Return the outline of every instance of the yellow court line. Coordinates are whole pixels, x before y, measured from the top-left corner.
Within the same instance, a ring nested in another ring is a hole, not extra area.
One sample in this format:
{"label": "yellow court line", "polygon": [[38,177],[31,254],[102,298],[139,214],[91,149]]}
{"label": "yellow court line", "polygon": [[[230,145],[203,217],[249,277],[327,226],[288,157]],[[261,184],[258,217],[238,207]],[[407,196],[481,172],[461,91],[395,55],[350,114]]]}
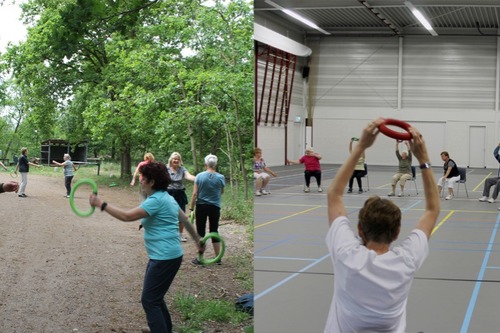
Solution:
{"label": "yellow court line", "polygon": [[491,172],[484,178],[483,179],[472,191],[475,192],[485,181],[485,180],[491,176],[492,172]]}
{"label": "yellow court line", "polygon": [[[323,207],[325,206],[315,206],[315,207],[287,216],[274,220],[258,225],[254,227],[254,229],[271,224],[277,222],[293,217],[299,215],[306,213],[319,208]],[[326,222],[326,217],[325,220]]]}
{"label": "yellow court line", "polygon": [[441,225],[449,219],[455,212],[455,210],[451,210],[439,223],[437,226],[435,226],[431,233],[431,235],[433,235]]}

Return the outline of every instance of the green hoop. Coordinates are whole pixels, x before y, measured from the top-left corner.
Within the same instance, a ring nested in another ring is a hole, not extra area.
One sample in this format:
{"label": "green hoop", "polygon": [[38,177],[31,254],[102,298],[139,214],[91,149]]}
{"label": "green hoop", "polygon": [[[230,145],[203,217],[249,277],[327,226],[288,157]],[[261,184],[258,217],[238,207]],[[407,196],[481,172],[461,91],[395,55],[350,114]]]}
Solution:
{"label": "green hoop", "polygon": [[192,224],[194,224],[195,219],[195,215],[194,211],[192,211],[189,216],[190,222]]}
{"label": "green hoop", "polygon": [[206,234],[200,242],[201,242],[202,246],[204,245],[209,238],[212,238],[219,241],[221,243],[221,247],[219,255],[212,259],[205,259],[202,254],[198,254],[198,259],[203,265],[207,265],[215,263],[221,261],[219,260],[223,257],[225,250],[225,243],[223,239],[218,233],[212,232],[207,234]]}
{"label": "green hoop", "polygon": [[82,179],[78,181],[77,181],[73,187],[70,194],[69,202],[72,209],[77,216],[82,217],[87,217],[93,214],[95,210],[95,208],[93,205],[88,211],[84,212],[81,211],[75,206],[74,201],[74,195],[76,191],[81,185],[86,184],[90,185],[94,194],[97,195],[98,189],[98,187],[95,181],[91,179]]}

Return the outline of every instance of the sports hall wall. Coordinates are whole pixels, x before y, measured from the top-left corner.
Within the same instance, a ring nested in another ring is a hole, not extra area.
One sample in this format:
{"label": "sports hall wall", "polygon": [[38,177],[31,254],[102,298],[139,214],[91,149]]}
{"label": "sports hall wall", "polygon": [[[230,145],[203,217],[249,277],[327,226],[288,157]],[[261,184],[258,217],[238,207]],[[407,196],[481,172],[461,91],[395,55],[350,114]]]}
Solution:
{"label": "sports hall wall", "polygon": [[[309,78],[303,79],[298,65],[288,123],[288,145],[284,146],[284,127],[258,126],[258,142],[269,165],[282,165],[286,154],[289,159],[296,159],[302,156],[305,145],[312,145],[323,157],[322,163],[341,164],[347,156],[350,137],[359,135],[363,127],[371,120],[379,116],[401,119],[409,122],[420,129],[424,135],[431,155],[431,164],[442,165],[439,153],[445,149],[460,166],[497,168],[498,164],[491,153],[499,141],[499,112],[498,108],[500,48],[497,37],[431,36],[409,36],[405,37],[326,37],[320,39],[301,41],[313,50],[311,57],[303,61],[310,66]],[[394,155],[395,141],[380,135],[373,147],[367,151],[367,164],[394,166],[397,160]],[[313,127],[305,127],[308,104],[312,115]],[[301,122],[295,122],[296,116],[301,116]]]}

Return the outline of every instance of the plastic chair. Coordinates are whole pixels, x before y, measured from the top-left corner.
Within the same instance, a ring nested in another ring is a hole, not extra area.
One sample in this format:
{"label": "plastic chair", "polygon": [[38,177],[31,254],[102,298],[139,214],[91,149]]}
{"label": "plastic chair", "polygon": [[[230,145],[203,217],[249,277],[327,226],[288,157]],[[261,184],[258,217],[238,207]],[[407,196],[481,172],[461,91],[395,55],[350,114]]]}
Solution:
{"label": "plastic chair", "polygon": [[467,198],[469,198],[468,191],[466,183],[466,168],[457,167],[460,175],[460,180],[458,181],[457,192],[457,196],[458,196],[460,188],[460,184],[464,184],[464,185],[466,192]]}
{"label": "plastic chair", "polygon": [[[418,193],[418,189],[416,181],[416,168],[415,166],[411,166],[412,174],[412,180],[411,178],[410,182],[413,182],[415,188],[416,194],[416,195],[420,194]],[[411,190],[411,183],[409,183],[410,188]]]}
{"label": "plastic chair", "polygon": [[364,163],[364,167],[365,175],[359,178],[365,178],[366,180],[367,185],[366,187],[366,191],[369,191],[369,183],[368,170],[367,163]]}

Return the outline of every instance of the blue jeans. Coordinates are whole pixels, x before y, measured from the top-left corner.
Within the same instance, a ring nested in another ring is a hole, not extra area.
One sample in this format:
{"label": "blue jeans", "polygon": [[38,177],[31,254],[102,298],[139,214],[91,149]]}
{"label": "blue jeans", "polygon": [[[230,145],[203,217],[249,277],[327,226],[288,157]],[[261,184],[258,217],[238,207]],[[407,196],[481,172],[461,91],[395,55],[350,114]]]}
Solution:
{"label": "blue jeans", "polygon": [[156,260],[150,259],[147,266],[145,275],[141,301],[147,317],[148,325],[152,333],[172,333],[172,321],[166,304],[164,298],[180,267],[182,262],[182,256],[169,260]]}

